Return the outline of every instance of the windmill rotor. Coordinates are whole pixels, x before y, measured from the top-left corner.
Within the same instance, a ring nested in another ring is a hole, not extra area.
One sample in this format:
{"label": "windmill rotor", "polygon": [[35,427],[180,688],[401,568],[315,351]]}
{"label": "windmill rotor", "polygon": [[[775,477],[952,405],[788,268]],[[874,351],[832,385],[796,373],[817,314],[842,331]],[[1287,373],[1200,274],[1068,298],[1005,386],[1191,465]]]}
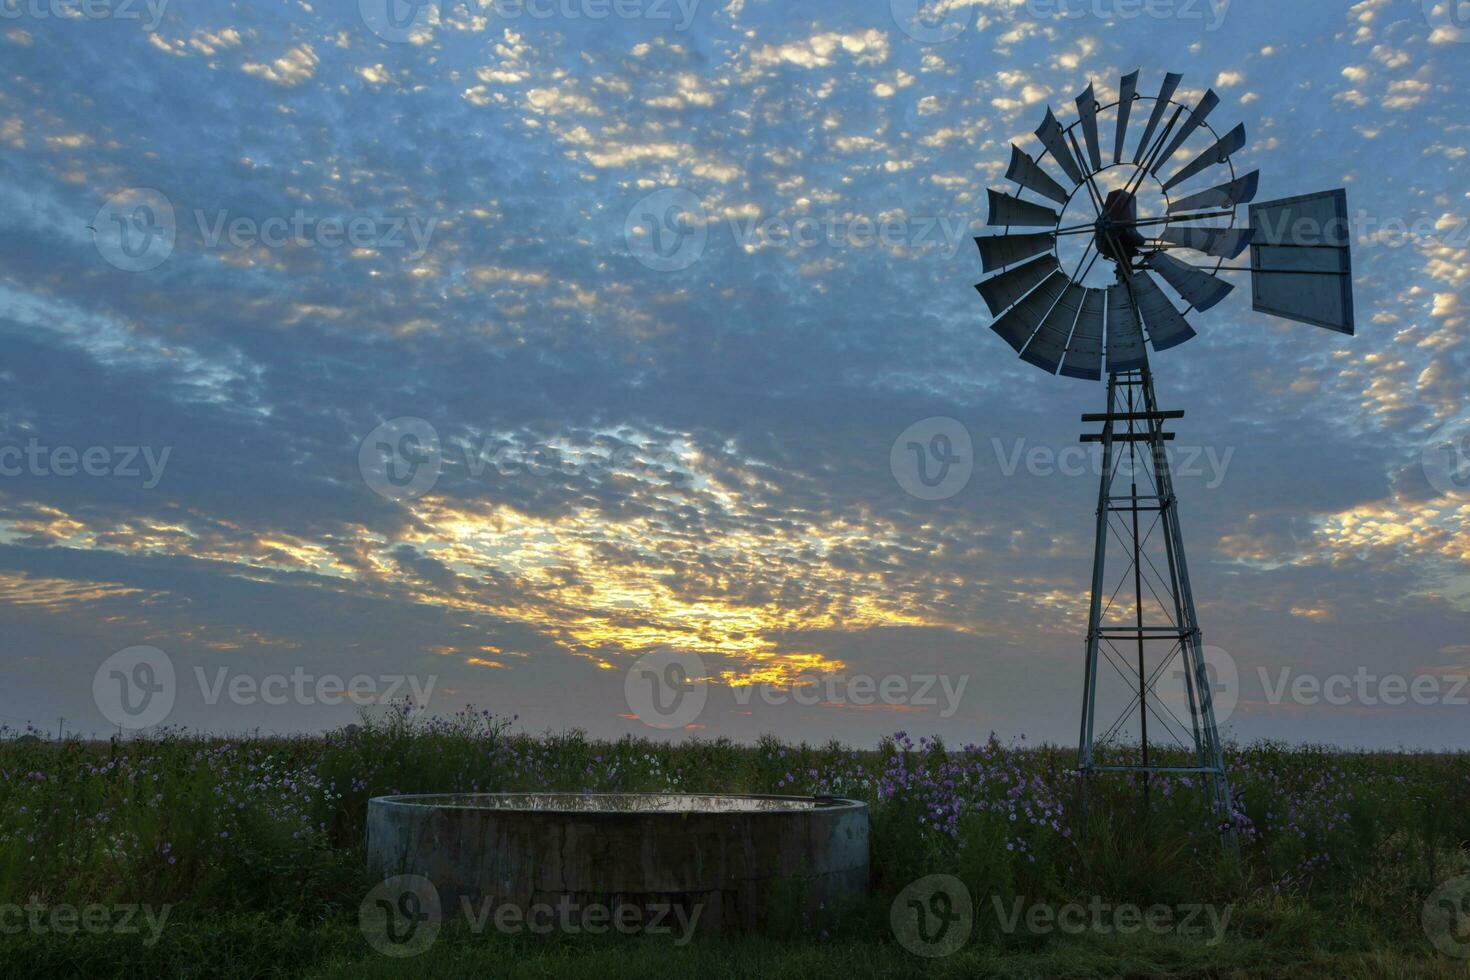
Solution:
{"label": "windmill rotor", "polygon": [[[1120,79],[1118,100],[1103,105],[1091,83],[1075,100],[1076,117],[1066,126],[1050,106],[1035,134],[1041,150],[1035,157],[1014,143],[1005,178],[1013,187],[989,192],[989,226],[997,232],[976,238],[987,279],[976,286],[991,312],[993,329],[1025,360],[1051,373],[1092,380],[1147,363],[1147,345],[1157,353],[1196,336],[1188,315],[1205,312],[1225,300],[1236,287],[1223,276],[1233,272],[1251,272],[1255,310],[1350,334],[1354,331],[1344,191],[1333,191],[1256,205],[1260,171],[1238,172],[1235,159],[1248,145],[1244,123],[1222,132],[1211,122],[1222,101],[1211,88],[1195,102],[1180,101],[1181,74],[1167,73],[1156,96],[1140,95],[1138,70]],[[1336,221],[1345,232],[1302,242],[1300,227],[1326,228]],[[1251,249],[1249,266],[1226,265]],[[1240,209],[1249,206],[1249,224],[1240,221]],[[1068,224],[1067,216],[1080,209],[1082,219]],[[1131,138],[1147,113],[1140,137]],[[1114,121],[1106,137],[1102,123]],[[1156,206],[1139,208],[1146,197]]]}

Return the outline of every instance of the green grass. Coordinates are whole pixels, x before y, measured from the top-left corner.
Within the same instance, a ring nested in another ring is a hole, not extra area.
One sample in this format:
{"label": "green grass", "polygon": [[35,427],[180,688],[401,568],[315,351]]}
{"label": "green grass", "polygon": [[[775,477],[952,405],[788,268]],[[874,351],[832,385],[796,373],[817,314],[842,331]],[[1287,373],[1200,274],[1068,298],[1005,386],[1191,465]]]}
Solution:
{"label": "green grass", "polygon": [[[207,738],[176,732],[119,744],[0,739],[0,910],[24,905],[44,922],[71,907],[141,903],[169,913],[158,934],[41,930],[0,914],[0,976],[53,977],[716,977],[1470,977],[1466,964],[1435,951],[1419,922],[1425,900],[1440,882],[1470,871],[1470,756],[1355,752],[1260,744],[1232,750],[1229,763],[1245,827],[1238,855],[1222,849],[1199,787],[1156,783],[1146,812],[1136,786],[1118,779],[1095,781],[1084,817],[1066,751],[989,745],[959,749],[897,737],[871,751],[784,744],[593,742],[575,731],[531,737],[481,713],[444,720],[418,723],[399,715],[325,738]],[[358,927],[358,907],[373,884],[365,873],[362,836],[367,800],[386,793],[523,790],[833,793],[871,802],[873,887],[866,901],[818,919],[787,915],[769,935],[675,944],[667,937],[474,934],[462,921],[448,921],[427,953],[403,962],[375,953]],[[1231,916],[1224,936],[1041,932],[1004,926],[1006,909],[1091,902],[1175,906],[1206,904]],[[959,877],[974,898],[977,915],[968,943],[949,957],[923,960],[903,948],[889,927],[889,907],[907,884],[936,872]]]}

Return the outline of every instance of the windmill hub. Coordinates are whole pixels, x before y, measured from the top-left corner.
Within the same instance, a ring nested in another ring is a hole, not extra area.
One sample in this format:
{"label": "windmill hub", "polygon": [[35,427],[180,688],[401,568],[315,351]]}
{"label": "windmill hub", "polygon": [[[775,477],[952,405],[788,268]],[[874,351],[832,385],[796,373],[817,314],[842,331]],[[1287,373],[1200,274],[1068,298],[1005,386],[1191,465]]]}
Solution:
{"label": "windmill hub", "polygon": [[1118,188],[1108,194],[1101,212],[1095,223],[1094,245],[1099,254],[1123,268],[1129,268],[1134,258],[1140,254],[1146,241],[1137,228],[1138,212],[1136,195]]}

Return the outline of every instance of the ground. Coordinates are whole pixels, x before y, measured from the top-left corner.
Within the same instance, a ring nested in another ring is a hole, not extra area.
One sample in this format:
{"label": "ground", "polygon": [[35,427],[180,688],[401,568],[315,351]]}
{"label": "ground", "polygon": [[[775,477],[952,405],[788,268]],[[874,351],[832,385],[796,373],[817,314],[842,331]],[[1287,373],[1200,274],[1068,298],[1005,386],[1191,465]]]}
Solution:
{"label": "ground", "polygon": [[[954,748],[899,734],[872,750],[781,744],[595,742],[575,732],[528,735],[486,713],[429,721],[393,713],[356,730],[319,737],[223,739],[170,731],[114,744],[7,737],[0,741],[0,975],[35,977],[693,977],[1278,977],[1470,977],[1470,906],[1456,883],[1470,872],[1470,755],[1347,752],[1262,744],[1229,748],[1235,814],[1211,814],[1197,784],[1164,780],[1154,783],[1146,811],[1137,785],[1119,780],[1095,783],[1084,815],[1066,750],[994,743]],[[864,799],[872,805],[873,894],[850,907],[776,915],[764,936],[714,940],[666,935],[529,935],[446,922],[423,952],[407,960],[382,955],[362,928],[361,907],[373,884],[363,867],[362,832],[367,799],[385,793],[512,790],[827,793]],[[907,902],[905,889],[933,875],[947,875],[974,903],[954,953],[895,932],[891,911]],[[1222,844],[1220,826],[1237,825],[1238,848]],[[1145,929],[1123,913],[1163,914]]]}

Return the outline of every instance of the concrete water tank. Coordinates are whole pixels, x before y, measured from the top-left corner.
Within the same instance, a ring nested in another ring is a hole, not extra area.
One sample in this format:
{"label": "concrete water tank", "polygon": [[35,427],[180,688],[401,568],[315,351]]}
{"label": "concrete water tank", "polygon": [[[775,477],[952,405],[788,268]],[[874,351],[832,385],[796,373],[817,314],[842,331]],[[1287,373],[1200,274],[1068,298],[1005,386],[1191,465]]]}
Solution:
{"label": "concrete water tank", "polygon": [[578,928],[584,919],[649,922],[662,911],[669,921],[703,934],[761,930],[777,920],[789,926],[794,914],[826,908],[866,892],[869,875],[869,827],[866,803],[832,798],[671,794],[565,794],[523,793],[376,797],[368,805],[367,854],[370,871],[385,878],[412,874],[432,883],[445,919],[463,915],[483,926],[497,915],[512,923],[555,921]]}

